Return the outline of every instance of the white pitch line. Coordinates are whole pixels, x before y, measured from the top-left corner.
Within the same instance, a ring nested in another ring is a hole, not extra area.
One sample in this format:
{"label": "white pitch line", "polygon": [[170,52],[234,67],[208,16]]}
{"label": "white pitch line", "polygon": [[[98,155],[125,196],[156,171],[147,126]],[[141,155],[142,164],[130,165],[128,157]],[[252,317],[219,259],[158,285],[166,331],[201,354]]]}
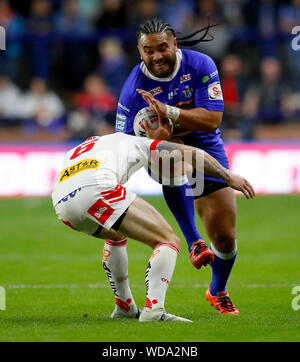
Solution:
{"label": "white pitch line", "polygon": [[[16,284],[2,285],[7,289],[82,289],[93,289],[106,288],[110,288],[109,284],[96,283],[98,284]],[[268,284],[269,283],[259,284],[236,284],[232,283],[231,286],[237,288],[255,289],[258,288],[282,288],[293,287],[297,284],[276,284],[272,283]],[[199,284],[198,283],[194,284],[175,284],[175,283],[171,286],[174,288],[178,288],[182,289],[189,288],[207,288],[208,284],[207,283]],[[145,288],[145,285],[137,285],[133,284],[132,287],[135,288]]]}
{"label": "white pitch line", "polygon": [[76,289],[80,288],[87,289],[108,288],[110,284],[10,284],[5,287],[5,288],[10,289]]}

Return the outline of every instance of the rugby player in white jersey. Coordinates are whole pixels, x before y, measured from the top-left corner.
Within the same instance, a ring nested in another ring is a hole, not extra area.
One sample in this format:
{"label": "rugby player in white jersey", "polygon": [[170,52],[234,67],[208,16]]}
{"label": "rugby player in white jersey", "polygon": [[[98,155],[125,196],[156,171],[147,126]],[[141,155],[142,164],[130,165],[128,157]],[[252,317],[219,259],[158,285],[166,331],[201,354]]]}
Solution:
{"label": "rugby player in white jersey", "polygon": [[[117,133],[100,137],[91,137],[81,144],[71,150],[64,156],[63,169],[57,177],[53,188],[52,199],[57,216],[64,223],[73,229],[104,240],[103,265],[115,295],[115,308],[110,318],[139,318],[139,322],[154,321],[174,321],[191,322],[190,320],[167,313],[164,305],[166,292],[174,270],[180,245],[180,241],[162,215],[148,203],[123,186],[133,173],[150,163],[153,169],[153,164],[171,157],[169,152],[177,152],[182,158],[186,162],[208,174],[226,181],[229,186],[244,193],[247,198],[254,198],[254,190],[248,181],[242,177],[234,174],[220,165],[213,157],[201,150],[193,147],[157,140],[132,136],[121,133]],[[146,303],[141,313],[137,306],[130,289],[128,275],[128,260],[126,246],[128,237],[149,245],[154,250],[149,260],[146,272]],[[147,132],[150,137],[152,130],[147,127]]]}

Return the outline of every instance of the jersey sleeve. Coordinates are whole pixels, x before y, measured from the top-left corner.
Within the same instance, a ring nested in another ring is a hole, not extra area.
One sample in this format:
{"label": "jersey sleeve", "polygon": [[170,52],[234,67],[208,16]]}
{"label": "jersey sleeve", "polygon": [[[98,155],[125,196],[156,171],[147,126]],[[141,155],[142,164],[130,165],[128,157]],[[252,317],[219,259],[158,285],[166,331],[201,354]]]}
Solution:
{"label": "jersey sleeve", "polygon": [[197,66],[197,81],[195,92],[195,107],[200,107],[204,108],[208,110],[219,111],[224,111],[224,105],[222,92],[221,85],[217,68],[213,60],[207,55],[203,55],[202,59]]}
{"label": "jersey sleeve", "polygon": [[140,160],[143,164],[145,167],[150,161],[152,156],[156,158],[155,153],[153,155],[152,151],[155,151],[158,143],[162,141],[163,140],[157,139],[156,140],[145,138],[147,137],[136,137],[135,141],[138,148],[139,148]]}
{"label": "jersey sleeve", "polygon": [[138,71],[137,67],[135,67],[125,82],[120,95],[117,108],[116,117],[116,123],[115,128],[116,132],[122,132],[130,135],[134,135],[133,124],[135,116],[141,108],[145,107],[142,101],[142,97],[135,91],[138,87],[137,75]]}

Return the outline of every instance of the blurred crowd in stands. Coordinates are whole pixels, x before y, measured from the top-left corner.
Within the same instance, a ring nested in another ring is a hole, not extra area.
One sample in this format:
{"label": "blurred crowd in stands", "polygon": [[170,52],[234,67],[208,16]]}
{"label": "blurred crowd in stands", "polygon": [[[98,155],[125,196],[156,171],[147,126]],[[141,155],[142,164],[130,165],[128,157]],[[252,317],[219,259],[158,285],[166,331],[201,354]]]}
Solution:
{"label": "blurred crowd in stands", "polygon": [[[83,139],[90,135],[114,132],[116,104],[122,86],[133,66],[140,61],[136,46],[136,34],[139,24],[152,17],[159,17],[170,23],[176,31],[184,35],[206,26],[208,22],[219,25],[209,30],[215,40],[199,44],[192,49],[209,54],[218,65],[224,96],[225,110],[222,128],[226,139],[248,139],[277,137],[272,129],[279,129],[279,137],[300,138],[300,80],[300,50],[293,49],[292,42],[296,35],[291,33],[293,28],[300,25],[300,0],[281,1],[271,0],[96,0],[34,0],[25,2],[9,0],[0,0],[0,25],[6,29],[6,50],[0,50],[0,141],[45,140],[59,141]],[[283,133],[288,126],[293,132]],[[263,128],[268,131],[260,133]]]}

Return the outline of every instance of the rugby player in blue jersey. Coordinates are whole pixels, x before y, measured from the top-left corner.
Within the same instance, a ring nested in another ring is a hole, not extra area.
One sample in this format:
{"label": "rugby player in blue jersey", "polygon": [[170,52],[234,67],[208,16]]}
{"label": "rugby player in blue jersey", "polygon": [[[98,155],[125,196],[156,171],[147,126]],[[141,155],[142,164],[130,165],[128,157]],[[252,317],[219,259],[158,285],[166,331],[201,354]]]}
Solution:
{"label": "rugby player in blue jersey", "polygon": [[[229,168],[219,128],[222,118],[224,107],[218,71],[214,62],[209,56],[196,51],[179,49],[179,46],[193,45],[204,39],[192,40],[190,36],[178,39],[174,30],[169,24],[157,19],[152,19],[141,25],[138,34],[138,48],[142,61],[131,72],[123,87],[119,100],[116,119],[116,131],[134,135],[133,121],[139,110],[147,106],[163,119],[170,118],[174,124],[174,134],[168,126],[156,133],[155,138],[171,140],[175,137],[183,143],[203,149],[218,160],[224,168]],[[194,192],[194,197],[189,196],[192,190],[189,182],[183,181],[180,186],[174,187],[163,185],[164,198],[177,221],[187,241],[192,263],[197,269],[210,262],[212,273],[212,280],[206,292],[206,298],[216,309],[220,314],[240,314],[230,299],[225,287],[237,255],[237,247],[235,230],[236,216],[236,199],[233,191],[224,181],[205,175],[203,193]],[[194,217],[194,207],[200,217],[211,241],[210,250],[203,240],[196,227]]]}

